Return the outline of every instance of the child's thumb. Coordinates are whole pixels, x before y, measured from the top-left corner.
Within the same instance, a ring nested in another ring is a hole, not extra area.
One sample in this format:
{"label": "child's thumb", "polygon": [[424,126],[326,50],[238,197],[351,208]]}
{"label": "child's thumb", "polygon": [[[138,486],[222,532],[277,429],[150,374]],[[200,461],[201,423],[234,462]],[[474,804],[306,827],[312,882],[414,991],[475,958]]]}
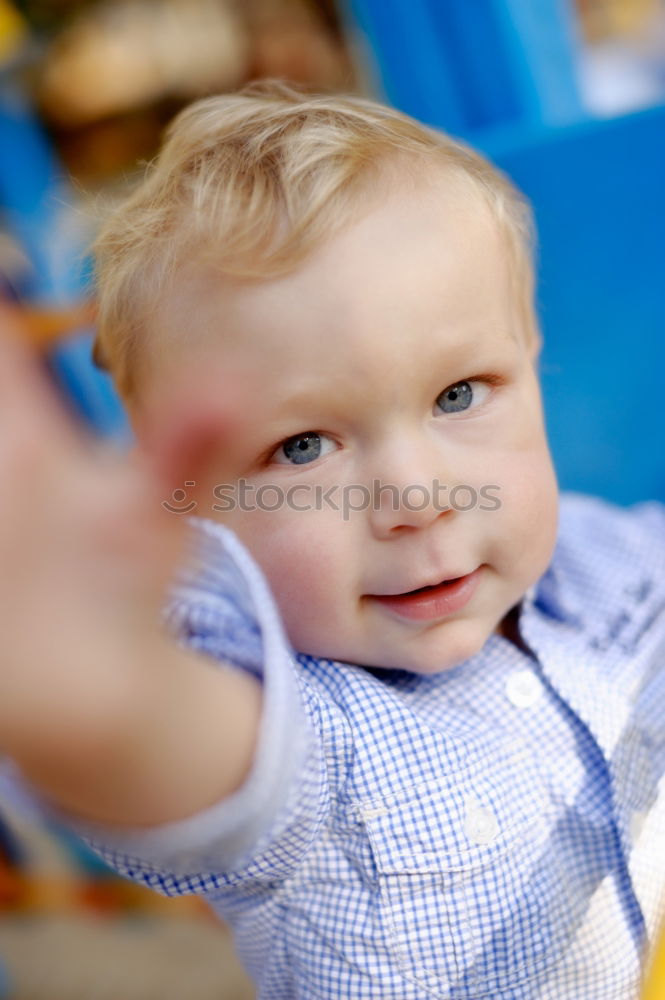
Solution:
{"label": "child's thumb", "polygon": [[213,377],[210,372],[199,372],[190,373],[162,390],[135,417],[138,448],[142,452],[162,488],[171,492],[188,484],[188,495],[210,496],[213,486],[229,467],[234,455],[237,434],[243,423],[243,415],[247,407],[248,387],[237,380],[230,384],[228,378]]}

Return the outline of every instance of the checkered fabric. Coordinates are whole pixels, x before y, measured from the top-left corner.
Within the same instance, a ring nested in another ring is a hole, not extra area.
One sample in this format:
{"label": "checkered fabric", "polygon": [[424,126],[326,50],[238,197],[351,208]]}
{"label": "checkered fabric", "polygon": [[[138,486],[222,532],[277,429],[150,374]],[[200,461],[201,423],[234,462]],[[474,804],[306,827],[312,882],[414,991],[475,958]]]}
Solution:
{"label": "checkered fabric", "polygon": [[522,602],[519,625],[526,651],[494,634],[477,656],[435,677],[376,670],[291,653],[265,580],[237,539],[218,524],[193,520],[194,557],[166,611],[166,622],[184,644],[263,677],[265,710],[253,772],[239,793],[194,817],[150,831],[115,833],[87,827],[86,837],[118,871],[169,894],[200,892],[234,927],[238,951],[257,984],[261,1000],[465,1000],[481,998],[512,1000],[614,1000],[635,998],[643,950],[663,916],[665,873],[665,507],[652,502],[625,510],[581,495],[563,496],[558,543],[550,569]]}

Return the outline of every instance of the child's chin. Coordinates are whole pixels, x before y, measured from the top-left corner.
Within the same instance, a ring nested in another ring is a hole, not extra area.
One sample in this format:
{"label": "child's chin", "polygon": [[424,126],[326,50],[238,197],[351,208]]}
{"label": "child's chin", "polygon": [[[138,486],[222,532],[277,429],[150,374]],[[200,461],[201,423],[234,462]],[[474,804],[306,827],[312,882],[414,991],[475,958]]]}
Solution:
{"label": "child's chin", "polygon": [[404,650],[401,662],[396,662],[399,658],[399,653],[395,652],[391,666],[421,675],[434,675],[453,669],[480,652],[491,633],[491,629],[483,630],[467,622],[445,622],[447,627],[433,630],[428,634],[420,636],[420,648],[416,648],[418,643]]}

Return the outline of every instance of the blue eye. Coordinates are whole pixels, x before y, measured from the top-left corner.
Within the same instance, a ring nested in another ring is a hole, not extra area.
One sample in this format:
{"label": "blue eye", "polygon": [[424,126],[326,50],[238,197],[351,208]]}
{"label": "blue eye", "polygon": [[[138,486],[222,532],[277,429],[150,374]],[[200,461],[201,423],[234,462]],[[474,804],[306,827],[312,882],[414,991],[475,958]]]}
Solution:
{"label": "blue eye", "polygon": [[464,411],[484,400],[481,391],[479,400],[477,391],[472,386],[479,386],[488,392],[488,387],[478,380],[456,382],[444,390],[436,399],[436,404],[443,413],[455,413]]}
{"label": "blue eye", "polygon": [[334,443],[327,437],[316,432],[306,432],[287,439],[274,453],[273,460],[279,464],[292,464],[297,465],[311,463],[331,451],[334,447]]}

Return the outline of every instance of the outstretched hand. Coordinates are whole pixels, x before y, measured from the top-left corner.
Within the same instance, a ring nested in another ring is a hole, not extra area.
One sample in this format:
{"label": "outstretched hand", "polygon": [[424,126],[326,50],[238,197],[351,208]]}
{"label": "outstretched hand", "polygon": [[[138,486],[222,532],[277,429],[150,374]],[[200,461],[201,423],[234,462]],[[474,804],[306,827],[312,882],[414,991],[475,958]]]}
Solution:
{"label": "outstretched hand", "polygon": [[184,519],[164,511],[160,501],[171,494],[173,484],[188,478],[203,480],[220,443],[225,418],[217,402],[181,385],[177,397],[172,391],[161,421],[146,429],[147,448],[124,455],[86,435],[71,419],[24,343],[0,316],[0,588],[0,751],[27,761],[57,746],[60,754],[70,741],[72,755],[104,729],[108,719],[127,709],[136,692],[138,664],[150,662],[150,650],[159,642],[159,609],[178,560],[183,557]]}

